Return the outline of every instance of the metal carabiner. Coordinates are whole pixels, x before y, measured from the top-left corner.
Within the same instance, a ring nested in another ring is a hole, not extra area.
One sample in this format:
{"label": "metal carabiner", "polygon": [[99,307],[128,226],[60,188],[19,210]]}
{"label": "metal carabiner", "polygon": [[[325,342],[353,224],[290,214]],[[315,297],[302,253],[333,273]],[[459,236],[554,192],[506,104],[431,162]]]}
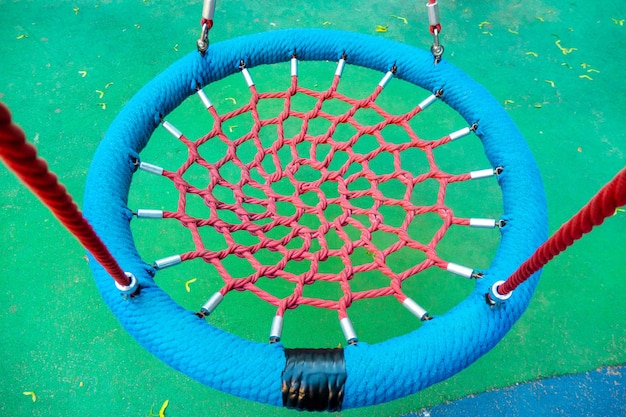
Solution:
{"label": "metal carabiner", "polygon": [[201,34],[199,38],[196,43],[198,51],[199,51],[201,55],[204,55],[208,49],[209,44],[208,39],[208,24],[204,23],[202,26]]}
{"label": "metal carabiner", "polygon": [[441,27],[437,0],[430,0],[426,5],[428,13],[429,23],[429,30],[433,36],[434,42],[431,48],[431,52],[434,56],[435,64],[439,63],[443,54],[444,50],[443,45],[440,44],[439,39],[439,35],[441,31]]}
{"label": "metal carabiner", "polygon": [[439,42],[439,33],[438,29],[435,28],[433,33],[434,41],[433,45],[431,47],[431,52],[433,55],[435,62],[435,64],[439,63],[442,57],[444,51],[444,47]]}
{"label": "metal carabiner", "polygon": [[196,43],[199,51],[201,55],[204,55],[208,49],[209,43],[208,37],[208,33],[212,26],[215,12],[216,0],[204,0],[203,7],[201,25],[201,34],[199,38]]}

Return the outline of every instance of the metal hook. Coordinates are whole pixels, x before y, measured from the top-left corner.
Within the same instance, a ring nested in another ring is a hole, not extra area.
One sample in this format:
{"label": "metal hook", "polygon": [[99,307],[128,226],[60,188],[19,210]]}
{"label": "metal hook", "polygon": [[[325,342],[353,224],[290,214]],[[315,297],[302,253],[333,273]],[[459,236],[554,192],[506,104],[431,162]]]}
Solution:
{"label": "metal hook", "polygon": [[208,39],[208,26],[205,22],[202,26],[202,29],[200,37],[197,41],[197,48],[201,55],[204,56],[204,55],[208,49],[209,44]]}
{"label": "metal hook", "polygon": [[432,46],[431,47],[431,52],[433,55],[435,64],[438,64],[441,60],[442,56],[444,52],[444,47],[439,42],[439,31],[436,27],[433,32],[434,42]]}

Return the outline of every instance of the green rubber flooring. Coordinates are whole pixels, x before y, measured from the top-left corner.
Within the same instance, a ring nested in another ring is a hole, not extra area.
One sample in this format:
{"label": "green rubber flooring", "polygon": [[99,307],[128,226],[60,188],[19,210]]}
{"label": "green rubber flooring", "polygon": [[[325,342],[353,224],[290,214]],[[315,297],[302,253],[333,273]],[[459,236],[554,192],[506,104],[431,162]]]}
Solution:
{"label": "green rubber flooring", "polygon": [[[166,404],[165,416],[228,416],[295,415],[291,411],[253,403],[207,388],[161,363],[126,334],[101,299],[95,287],[81,246],[4,166],[0,165],[0,346],[0,416],[155,416]],[[626,40],[626,4],[621,1],[439,1],[445,58],[482,84],[500,101],[524,134],[541,170],[548,200],[550,233],[555,231],[626,164],[626,86],[623,57]],[[0,0],[0,100],[11,109],[13,117],[81,206],[87,172],[97,146],[115,116],[136,91],[172,63],[195,48],[202,5],[198,2],[163,2],[148,0],[34,2],[17,0]],[[336,415],[399,416],[462,397],[539,378],[583,372],[626,363],[626,255],[626,213],[623,209],[547,266],[527,312],[496,348],[454,377],[414,395],[365,410],[345,411]],[[425,8],[419,3],[392,0],[307,2],[263,1],[251,2],[219,2],[211,42],[248,34],[293,27],[342,29],[382,37],[428,49],[432,43]],[[245,326],[256,318],[242,300],[222,316],[225,328]],[[294,343],[307,344],[312,332],[305,328],[292,330]],[[226,84],[215,105],[226,106],[231,95]],[[152,247],[174,245],[172,241],[157,242],[145,235]],[[466,199],[480,205],[485,197],[477,192]],[[487,253],[491,250],[476,243],[473,250]],[[179,278],[179,290],[190,277]],[[265,79],[283,79],[271,72]],[[401,324],[389,333],[404,331]]]}

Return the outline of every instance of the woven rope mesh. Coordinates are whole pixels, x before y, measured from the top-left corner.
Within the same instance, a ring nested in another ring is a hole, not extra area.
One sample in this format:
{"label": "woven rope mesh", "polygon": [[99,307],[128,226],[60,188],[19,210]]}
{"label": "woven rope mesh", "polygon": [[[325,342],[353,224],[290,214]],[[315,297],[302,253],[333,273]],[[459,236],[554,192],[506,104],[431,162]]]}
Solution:
{"label": "woven rope mesh", "polygon": [[[469,172],[490,166],[463,162],[464,154],[452,158],[444,150],[457,135],[460,141],[475,141],[462,147],[481,146],[463,119],[449,117],[445,133],[431,127],[432,117],[425,124],[423,113],[448,111],[431,93],[413,86],[409,92],[405,84],[393,78],[385,88],[377,84],[386,74],[371,72],[342,89],[352,69],[348,64],[345,77],[334,75],[334,62],[315,66],[320,77],[290,76],[288,66],[275,66],[274,71],[281,71],[284,90],[265,89],[264,76],[270,70],[264,67],[249,70],[255,84],[248,88],[241,74],[222,81],[219,88],[210,86],[204,89],[212,104],[207,110],[198,96],[187,99],[172,125],[183,134],[177,141],[169,134],[167,151],[151,152],[149,163],[164,164],[163,176],[170,179],[169,191],[152,199],[164,209],[162,222],[179,222],[186,232],[168,235],[169,244],[184,262],[203,259],[205,275],[221,277],[196,290],[198,274],[178,278],[178,289],[183,282],[206,298],[218,290],[224,295],[245,291],[270,304],[277,316],[303,305],[330,310],[340,319],[351,315],[351,305],[381,297],[398,299],[397,306],[409,295],[427,310],[438,303],[431,294],[407,294],[405,289],[413,276],[429,274],[465,282],[452,285],[450,299],[459,302],[473,287],[469,281],[445,272],[450,262],[469,263],[466,268],[487,268],[490,242],[475,251],[444,250],[442,255],[438,245],[452,229],[461,228],[468,237],[469,217],[499,216],[500,206],[490,206],[469,196],[457,211],[463,193],[448,193],[451,186],[473,182]],[[393,103],[394,98],[380,98],[396,82],[395,99],[402,98],[392,113],[378,102]],[[496,181],[482,180],[480,186],[468,185],[465,190],[492,189]],[[481,240],[495,243],[496,232],[480,231]],[[144,258],[166,256],[172,253],[143,253]],[[436,108],[421,109],[420,102]],[[269,316],[262,328],[269,330]],[[477,245],[470,237],[466,246]],[[154,239],[155,226],[148,234]],[[186,130],[190,117],[192,128]],[[236,89],[236,96],[227,96]]]}

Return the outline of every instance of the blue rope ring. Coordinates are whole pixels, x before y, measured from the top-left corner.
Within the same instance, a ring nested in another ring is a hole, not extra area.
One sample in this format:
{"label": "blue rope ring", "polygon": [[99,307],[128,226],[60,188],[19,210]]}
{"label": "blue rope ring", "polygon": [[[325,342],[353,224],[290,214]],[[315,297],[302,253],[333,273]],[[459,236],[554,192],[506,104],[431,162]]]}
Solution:
{"label": "blue rope ring", "polygon": [[147,349],[172,367],[213,388],[250,400],[282,406],[281,379],[285,370],[285,348],[280,344],[265,344],[247,341],[214,327],[178,305],[153,282],[154,269],[139,258],[129,227],[131,212],[127,207],[127,199],[136,159],[159,123],[159,115],[167,115],[195,91],[198,84],[204,86],[239,71],[238,64],[244,58],[247,67],[288,61],[296,50],[299,60],[339,60],[345,52],[352,64],[386,73],[395,63],[398,69],[396,76],[432,92],[444,89],[443,100],[471,124],[478,121],[477,135],[482,141],[486,155],[493,167],[502,166],[505,172],[498,176],[507,220],[496,256],[471,295],[453,309],[406,335],[373,345],[361,342],[344,348],[346,380],[342,388],[343,401],[335,409],[361,407],[385,402],[412,394],[457,373],[494,347],[526,309],[539,277],[537,273],[517,289],[512,297],[499,309],[490,308],[483,297],[493,283],[509,276],[547,238],[547,221],[545,196],[536,164],[520,133],[508,115],[486,90],[446,61],[434,66],[432,55],[413,47],[365,35],[327,30],[299,29],[252,35],[212,45],[204,57],[194,52],[181,59],[141,89],[116,118],[99,147],[90,170],[86,186],[84,213],[123,269],[134,273],[141,286],[141,294],[131,301],[123,300],[110,277],[94,259],[90,263],[99,289],[105,301],[127,331]]}

